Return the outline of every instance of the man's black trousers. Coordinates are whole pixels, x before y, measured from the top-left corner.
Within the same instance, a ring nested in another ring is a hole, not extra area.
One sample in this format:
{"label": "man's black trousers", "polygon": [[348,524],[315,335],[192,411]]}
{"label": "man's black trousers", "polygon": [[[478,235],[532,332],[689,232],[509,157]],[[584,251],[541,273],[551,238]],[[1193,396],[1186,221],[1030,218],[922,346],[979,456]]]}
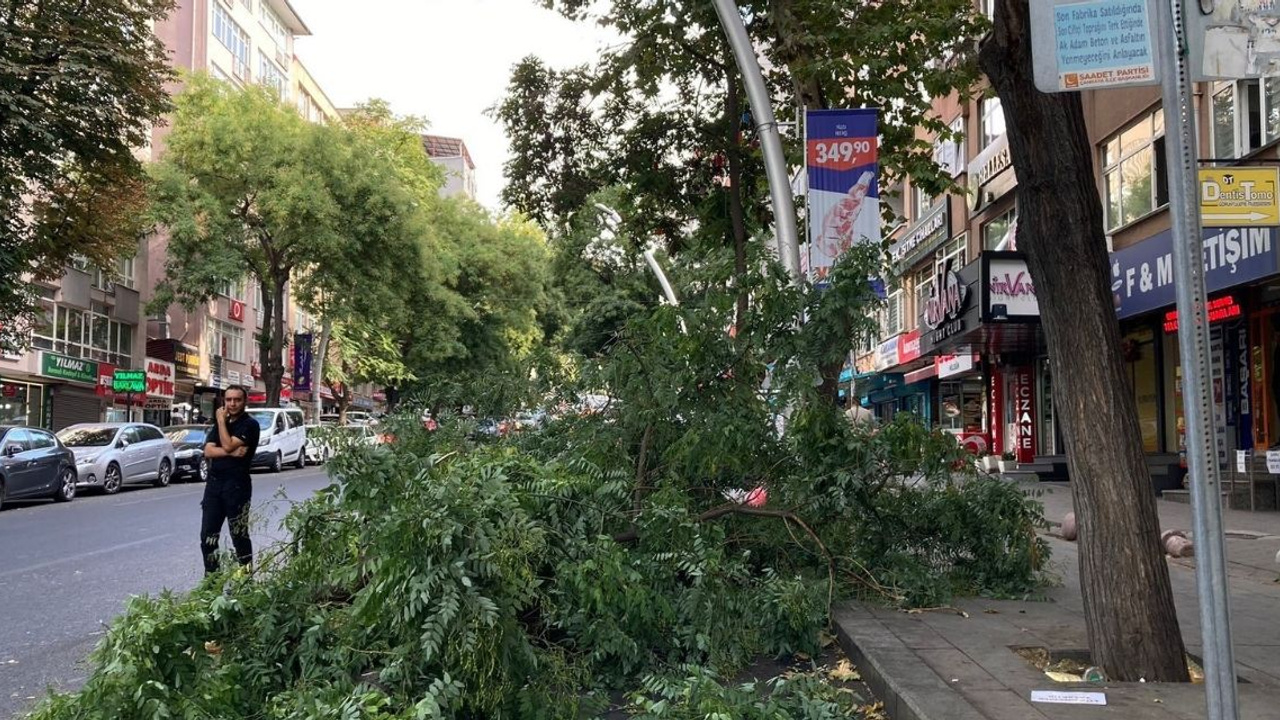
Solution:
{"label": "man's black trousers", "polygon": [[202,502],[201,545],[206,574],[214,572],[219,568],[217,555],[222,526],[229,522],[232,541],[239,562],[243,565],[251,564],[253,552],[249,531],[249,514],[253,487],[249,480],[227,480],[211,477],[206,484]]}

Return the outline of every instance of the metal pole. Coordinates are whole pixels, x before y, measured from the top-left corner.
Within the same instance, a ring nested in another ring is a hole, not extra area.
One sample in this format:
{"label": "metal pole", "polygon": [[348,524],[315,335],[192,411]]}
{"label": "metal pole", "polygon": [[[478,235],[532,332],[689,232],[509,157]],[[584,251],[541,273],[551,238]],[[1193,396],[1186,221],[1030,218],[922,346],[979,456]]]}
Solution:
{"label": "metal pole", "polygon": [[1161,42],[1163,101],[1167,142],[1171,142],[1173,162],[1169,163],[1169,181],[1176,302],[1179,319],[1178,343],[1184,374],[1183,408],[1187,422],[1186,439],[1193,517],[1197,583],[1203,646],[1207,716],[1210,720],[1237,720],[1238,714],[1221,507],[1221,488],[1213,428],[1212,396],[1208,380],[1212,377],[1203,257],[1203,235],[1199,213],[1194,94],[1185,52],[1186,36],[1182,0],[1170,0],[1162,5],[1164,18],[1156,34]]}
{"label": "metal pole", "polygon": [[678,306],[679,302],[669,281],[657,260],[652,249],[644,251],[643,255],[648,265],[657,278],[668,302],[673,306]]}
{"label": "metal pole", "polygon": [[732,49],[747,92],[753,116],[758,122],[755,128],[761,143],[771,198],[779,257],[794,282],[798,282],[800,274],[799,246],[795,218],[794,202],[779,134],[767,89],[752,45],[735,0],[712,0]]}

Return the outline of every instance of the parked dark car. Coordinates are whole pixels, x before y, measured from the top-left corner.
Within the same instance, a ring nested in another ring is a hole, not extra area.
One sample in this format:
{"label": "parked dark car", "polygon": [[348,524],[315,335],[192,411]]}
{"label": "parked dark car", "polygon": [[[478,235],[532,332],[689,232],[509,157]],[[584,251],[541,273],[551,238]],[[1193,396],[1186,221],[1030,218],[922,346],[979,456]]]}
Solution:
{"label": "parked dark car", "polygon": [[174,479],[195,479],[203,482],[208,480],[209,466],[203,455],[203,451],[207,435],[212,426],[208,425],[176,425],[163,428],[164,435],[174,444],[175,453]]}
{"label": "parked dark car", "polygon": [[0,426],[0,506],[7,500],[51,497],[59,502],[71,501],[76,495],[77,475],[74,456],[51,432],[36,428],[13,426]]}

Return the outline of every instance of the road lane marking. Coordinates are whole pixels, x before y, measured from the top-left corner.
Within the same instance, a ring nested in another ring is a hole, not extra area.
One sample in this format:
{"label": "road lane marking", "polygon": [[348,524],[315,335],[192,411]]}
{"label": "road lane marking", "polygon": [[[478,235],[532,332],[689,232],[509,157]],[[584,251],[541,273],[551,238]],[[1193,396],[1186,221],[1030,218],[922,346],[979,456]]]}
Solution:
{"label": "road lane marking", "polygon": [[0,578],[5,578],[48,568],[53,566],[84,559],[158,541],[172,537],[172,532],[139,540],[65,557],[21,568],[0,572]]}

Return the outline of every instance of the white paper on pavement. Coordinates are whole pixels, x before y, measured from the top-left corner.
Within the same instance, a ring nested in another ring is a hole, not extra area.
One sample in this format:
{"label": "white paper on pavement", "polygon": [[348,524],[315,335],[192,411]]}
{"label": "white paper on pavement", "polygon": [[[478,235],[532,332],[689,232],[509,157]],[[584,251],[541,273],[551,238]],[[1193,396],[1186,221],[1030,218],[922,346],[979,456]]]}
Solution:
{"label": "white paper on pavement", "polygon": [[1043,691],[1035,690],[1031,692],[1031,702],[1086,705],[1107,705],[1105,693],[1097,692],[1044,691]]}

